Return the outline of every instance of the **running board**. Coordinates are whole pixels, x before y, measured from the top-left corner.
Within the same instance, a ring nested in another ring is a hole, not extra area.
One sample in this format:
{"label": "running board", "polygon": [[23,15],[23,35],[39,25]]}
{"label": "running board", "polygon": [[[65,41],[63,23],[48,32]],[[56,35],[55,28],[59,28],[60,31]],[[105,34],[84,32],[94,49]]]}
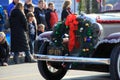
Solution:
{"label": "running board", "polygon": [[110,65],[110,59],[108,58],[94,58],[82,57],[78,57],[64,56],[59,56],[49,55],[35,54],[34,55],[34,59],[44,61],[49,61],[62,62],[77,62],[90,63],[94,63],[103,64]]}

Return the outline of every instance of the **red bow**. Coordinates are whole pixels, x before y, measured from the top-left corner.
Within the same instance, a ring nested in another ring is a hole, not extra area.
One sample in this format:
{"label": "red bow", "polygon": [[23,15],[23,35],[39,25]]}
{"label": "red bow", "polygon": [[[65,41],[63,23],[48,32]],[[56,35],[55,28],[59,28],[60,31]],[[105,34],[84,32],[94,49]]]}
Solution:
{"label": "red bow", "polygon": [[69,39],[69,43],[68,48],[69,46],[69,51],[72,51],[74,47],[74,46],[78,47],[78,42],[76,43],[75,35],[75,31],[78,30],[78,21],[76,19],[76,15],[72,14],[69,14],[66,19],[65,25],[69,27],[69,35],[70,35]]}

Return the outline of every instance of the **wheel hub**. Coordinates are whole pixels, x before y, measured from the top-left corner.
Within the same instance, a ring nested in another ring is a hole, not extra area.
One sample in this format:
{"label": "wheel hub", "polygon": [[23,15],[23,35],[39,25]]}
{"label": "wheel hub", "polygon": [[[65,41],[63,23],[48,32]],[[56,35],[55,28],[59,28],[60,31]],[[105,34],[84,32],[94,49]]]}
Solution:
{"label": "wheel hub", "polygon": [[57,72],[59,70],[55,68],[50,65],[47,65],[49,71],[53,73]]}
{"label": "wheel hub", "polygon": [[119,78],[120,78],[120,53],[118,57],[118,61],[117,64],[119,65],[117,65]]}

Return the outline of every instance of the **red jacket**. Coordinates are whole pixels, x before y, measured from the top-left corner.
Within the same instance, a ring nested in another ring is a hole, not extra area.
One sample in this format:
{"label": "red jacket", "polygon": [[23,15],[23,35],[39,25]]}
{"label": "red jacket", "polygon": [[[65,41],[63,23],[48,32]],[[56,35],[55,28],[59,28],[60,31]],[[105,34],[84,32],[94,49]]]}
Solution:
{"label": "red jacket", "polygon": [[58,21],[58,16],[56,11],[52,11],[50,14],[50,25],[52,29],[54,26]]}

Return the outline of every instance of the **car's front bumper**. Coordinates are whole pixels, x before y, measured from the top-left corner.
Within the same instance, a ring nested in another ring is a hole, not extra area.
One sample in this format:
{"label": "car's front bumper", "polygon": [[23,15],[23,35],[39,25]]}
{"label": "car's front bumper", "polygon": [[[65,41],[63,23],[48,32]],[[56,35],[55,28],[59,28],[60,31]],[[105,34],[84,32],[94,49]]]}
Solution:
{"label": "car's front bumper", "polygon": [[35,54],[34,57],[35,59],[43,61],[49,61],[62,62],[76,62],[89,63],[99,64],[103,64],[110,65],[110,58],[94,58],[84,57],[80,57],[66,56],[59,56],[49,55]]}

